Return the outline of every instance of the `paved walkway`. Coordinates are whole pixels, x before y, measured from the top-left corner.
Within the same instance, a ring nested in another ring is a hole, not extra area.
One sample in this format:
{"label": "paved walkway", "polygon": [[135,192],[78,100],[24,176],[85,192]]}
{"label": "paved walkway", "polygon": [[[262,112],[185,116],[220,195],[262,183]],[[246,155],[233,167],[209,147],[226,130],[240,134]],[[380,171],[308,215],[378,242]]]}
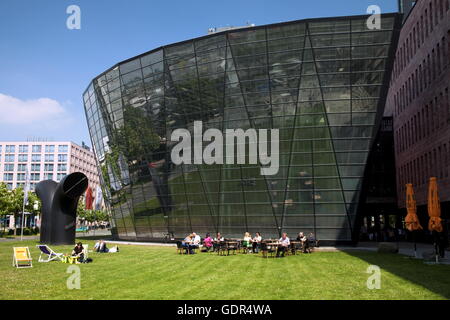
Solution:
{"label": "paved walkway", "polygon": [[[111,233],[109,230],[105,229],[99,229],[95,230],[92,230],[88,232],[77,232],[76,234],[76,238],[93,237],[100,237],[111,238]],[[20,241],[20,234],[16,236],[9,236],[5,238],[0,238],[0,242],[13,242]],[[39,240],[40,236],[39,235],[36,235],[32,236],[23,236],[23,240]]]}
{"label": "paved walkway", "polygon": [[[418,243],[416,247],[418,249],[414,253],[414,244],[409,242],[399,242],[398,244],[399,252],[397,253],[414,258],[423,259],[424,254],[428,256],[434,254],[435,250],[433,244],[428,244]],[[328,252],[339,251],[343,251],[360,250],[377,252],[378,248],[378,243],[374,242],[360,242],[357,246],[351,247],[342,246],[332,247],[324,247],[316,248],[317,251]],[[450,253],[448,250],[446,253],[446,258],[442,259],[439,259],[440,263],[446,264],[450,264]],[[393,245],[398,243],[392,242]]]}

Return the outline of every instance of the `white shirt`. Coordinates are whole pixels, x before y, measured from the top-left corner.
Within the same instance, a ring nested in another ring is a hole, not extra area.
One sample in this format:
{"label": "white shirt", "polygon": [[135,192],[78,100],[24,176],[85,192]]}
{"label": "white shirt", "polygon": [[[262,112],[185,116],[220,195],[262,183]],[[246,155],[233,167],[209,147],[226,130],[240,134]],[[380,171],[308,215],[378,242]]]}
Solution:
{"label": "white shirt", "polygon": [[198,235],[197,234],[194,238],[193,242],[196,246],[197,245],[201,242],[201,237]]}
{"label": "white shirt", "polygon": [[279,241],[283,246],[289,246],[290,242],[289,238],[287,236],[283,241],[283,238],[280,238]]}

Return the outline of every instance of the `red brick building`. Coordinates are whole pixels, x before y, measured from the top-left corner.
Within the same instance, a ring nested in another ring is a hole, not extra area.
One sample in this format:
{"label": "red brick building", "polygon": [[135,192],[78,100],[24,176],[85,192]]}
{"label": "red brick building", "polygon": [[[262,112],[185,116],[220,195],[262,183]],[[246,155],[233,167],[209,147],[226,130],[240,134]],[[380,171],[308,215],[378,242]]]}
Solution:
{"label": "red brick building", "polygon": [[449,217],[450,201],[450,104],[449,100],[450,74],[450,0],[421,0],[419,1],[403,1],[403,7],[408,8],[411,3],[415,6],[405,15],[404,24],[400,36],[388,97],[386,110],[387,116],[393,116],[394,122],[394,131],[398,204],[400,208],[405,208],[405,183],[413,184],[420,213],[425,214],[429,178],[433,176],[437,177],[441,202],[444,216]]}

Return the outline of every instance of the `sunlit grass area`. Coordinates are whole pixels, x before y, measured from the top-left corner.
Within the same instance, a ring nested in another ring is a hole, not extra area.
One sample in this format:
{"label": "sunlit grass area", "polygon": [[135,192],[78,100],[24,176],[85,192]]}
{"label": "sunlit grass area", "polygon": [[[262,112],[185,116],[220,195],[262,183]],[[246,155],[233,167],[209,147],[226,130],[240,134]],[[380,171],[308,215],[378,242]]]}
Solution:
{"label": "sunlit grass area", "polygon": [[[420,260],[416,260],[397,255],[358,251],[340,252],[318,252],[285,257],[278,259],[272,258],[264,259],[260,255],[244,254],[220,256],[214,253],[201,253],[194,255],[178,255],[174,247],[140,246],[120,246],[120,253],[102,254],[90,253],[93,263],[79,265],[81,273],[81,288],[72,290],[67,289],[66,281],[70,275],[66,269],[71,265],[58,262],[38,263],[39,253],[35,241],[0,242],[0,299],[262,299],[266,300],[277,299],[448,299],[450,295],[450,265],[426,265]],[[33,268],[19,269],[12,267],[13,246],[29,246],[33,260]],[[369,290],[367,286],[368,275],[367,270],[370,265],[378,265],[381,269],[381,289]],[[71,246],[53,247],[56,252],[71,253]],[[94,241],[87,241],[89,248],[93,249]]]}

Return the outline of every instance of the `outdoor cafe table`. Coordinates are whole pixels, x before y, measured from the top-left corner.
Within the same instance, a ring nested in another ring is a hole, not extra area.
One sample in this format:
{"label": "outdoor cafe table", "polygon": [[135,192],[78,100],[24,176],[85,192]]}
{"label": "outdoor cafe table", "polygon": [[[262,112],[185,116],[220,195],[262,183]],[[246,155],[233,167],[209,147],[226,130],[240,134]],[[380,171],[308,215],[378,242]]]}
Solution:
{"label": "outdoor cafe table", "polygon": [[[215,243],[217,247],[221,244],[226,244],[227,246],[231,244],[232,245],[234,245],[236,249],[237,249],[239,242],[240,241],[230,240],[226,240],[222,241],[214,241],[214,245]],[[228,252],[227,256],[229,254],[229,250]]]}
{"label": "outdoor cafe table", "polygon": [[276,246],[278,247],[281,243],[279,242],[266,242],[266,245],[269,247]]}
{"label": "outdoor cafe table", "polygon": [[[276,247],[278,248],[283,243],[279,242],[266,242],[266,245],[269,247]],[[291,245],[299,244],[302,242],[295,241],[291,241],[289,246],[286,247],[289,248],[291,247]]]}
{"label": "outdoor cafe table", "polygon": [[291,244],[290,248],[291,248],[293,254],[296,254],[296,251],[299,245],[301,248],[302,242],[300,241],[291,241],[290,244]]}

